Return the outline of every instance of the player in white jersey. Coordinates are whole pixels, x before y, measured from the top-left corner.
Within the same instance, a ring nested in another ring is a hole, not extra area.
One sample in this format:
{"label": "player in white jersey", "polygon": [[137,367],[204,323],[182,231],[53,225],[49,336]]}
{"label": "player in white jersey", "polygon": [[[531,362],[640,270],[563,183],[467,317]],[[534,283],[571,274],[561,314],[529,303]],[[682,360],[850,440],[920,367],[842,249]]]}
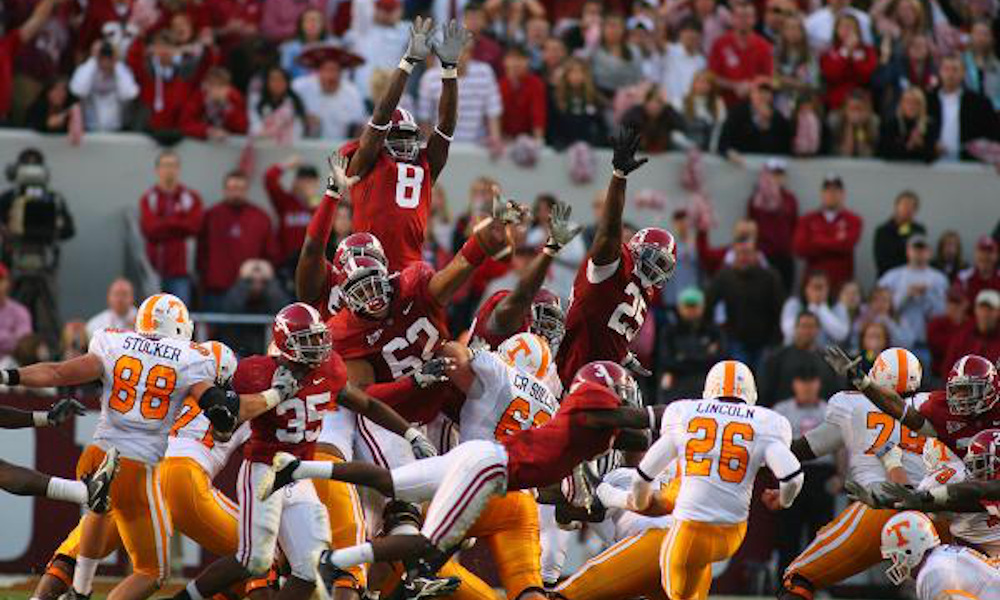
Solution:
{"label": "player in white jersey", "polygon": [[[105,330],[94,334],[87,354],[61,363],[40,363],[17,370],[18,384],[28,387],[48,387],[77,385],[96,380],[102,381],[101,415],[92,443],[84,451],[77,465],[78,476],[92,473],[112,448],[121,454],[120,471],[111,490],[111,508],[106,518],[92,514],[85,516],[72,591],[78,597],[88,597],[104,542],[116,527],[131,560],[134,570],[113,592],[119,600],[144,599],[154,592],[167,576],[169,567],[169,539],[172,529],[156,465],[163,458],[170,429],[183,400],[190,395],[212,416],[221,414],[215,409],[234,405],[234,400],[214,384],[216,367],[210,351],[190,341],[193,325],[184,302],[169,294],[158,294],[144,300],[138,312],[135,331]],[[262,394],[249,395],[240,399],[239,410],[253,410],[280,402],[280,393],[272,389]]]}
{"label": "player in white jersey", "polygon": [[916,591],[919,600],[1000,600],[1000,570],[990,563],[985,556],[973,549],[952,545],[942,545],[932,521],[922,513],[914,511],[904,511],[895,515],[886,523],[881,532],[881,555],[892,563],[886,572],[892,584],[899,585],[911,578],[916,580]]}
{"label": "player in white jersey", "polygon": [[669,404],[663,414],[660,437],[640,461],[626,507],[641,511],[649,506],[655,477],[664,471],[675,457],[681,457],[682,484],[673,511],[675,522],[663,544],[660,556],[663,589],[672,600],[702,600],[707,597],[711,584],[711,564],[731,557],[739,549],[745,535],[754,481],[760,468],[766,465],[780,482],[774,503],[783,508],[791,505],[802,486],[803,478],[800,463],[790,450],[791,426],[784,417],[766,408],[754,406],[757,394],[752,372],[742,362],[727,360],[714,365],[707,376],[702,400],[681,400]]}
{"label": "player in white jersey", "polygon": [[[825,421],[791,443],[792,452],[801,460],[808,460],[845,449],[849,457],[849,479],[865,488],[877,487],[890,480],[889,468],[901,467],[893,481],[917,485],[924,477],[923,451],[925,438],[911,431],[890,416],[882,412],[861,393],[844,391],[836,394],[829,400]],[[778,597],[787,600],[797,598],[810,600],[815,589],[823,589],[865,570],[882,560],[874,540],[885,523],[895,511],[873,509],[859,502],[854,502],[820,530],[815,538],[788,567],[783,577],[783,588]],[[922,373],[920,361],[904,348],[889,348],[880,353],[868,375],[881,386],[893,389],[909,398],[919,389]]]}

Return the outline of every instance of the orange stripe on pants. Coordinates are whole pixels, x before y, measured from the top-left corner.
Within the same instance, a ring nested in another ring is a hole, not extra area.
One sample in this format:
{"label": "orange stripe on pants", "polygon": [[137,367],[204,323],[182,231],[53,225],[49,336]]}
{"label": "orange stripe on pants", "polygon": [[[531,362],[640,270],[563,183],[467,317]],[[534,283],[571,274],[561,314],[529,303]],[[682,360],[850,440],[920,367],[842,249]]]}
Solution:
{"label": "orange stripe on pants", "polygon": [[711,567],[712,563],[727,559],[733,556],[741,545],[745,535],[747,526],[745,522],[734,524],[717,524],[688,521],[677,521],[671,528],[662,545],[660,556],[660,565],[662,576],[662,588],[672,600],[703,600],[707,598],[712,582]]}

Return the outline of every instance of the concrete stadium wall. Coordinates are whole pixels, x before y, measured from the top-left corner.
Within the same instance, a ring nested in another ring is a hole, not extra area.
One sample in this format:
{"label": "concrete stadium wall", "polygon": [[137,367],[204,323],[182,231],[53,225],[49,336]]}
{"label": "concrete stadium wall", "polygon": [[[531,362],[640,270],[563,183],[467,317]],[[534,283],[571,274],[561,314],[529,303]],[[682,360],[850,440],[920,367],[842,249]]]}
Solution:
{"label": "concrete stadium wall", "polygon": [[[26,145],[41,148],[51,166],[53,187],[66,194],[79,232],[64,248],[60,279],[60,304],[65,318],[87,316],[102,309],[107,283],[123,271],[124,255],[123,213],[137,205],[137,199],[153,180],[152,165],[159,148],[145,136],[126,134],[89,134],[78,148],[70,146],[64,136],[49,137],[19,130],[0,130],[0,165],[10,163]],[[865,218],[864,236],[856,255],[861,282],[870,283],[874,276],[871,240],[875,226],[888,217],[893,196],[904,188],[915,189],[924,200],[919,219],[928,225],[933,238],[949,227],[960,231],[968,255],[977,235],[990,232],[1000,217],[1000,179],[992,169],[979,164],[947,165],[904,165],[873,161],[816,159],[794,161],[789,172],[789,185],[799,196],[803,212],[817,206],[819,183],[827,171],[838,171],[847,181],[848,204]],[[590,199],[605,185],[610,171],[610,152],[597,152],[598,176],[592,184],[580,187],[569,181],[566,156],[547,151],[534,169],[522,169],[505,160],[493,162],[477,147],[455,147],[441,182],[454,212],[464,211],[469,186],[474,177],[484,174],[497,178],[511,196],[530,202],[539,193],[550,192],[573,203],[580,220],[590,221]],[[743,214],[762,159],[754,158],[746,170],[710,156],[704,160],[705,177],[721,223],[712,240],[717,243],[727,241],[733,222]],[[237,164],[244,141],[235,139],[224,143],[184,142],[177,148],[182,157],[184,182],[200,191],[209,206],[219,200],[222,175]],[[674,207],[686,205],[687,197],[678,183],[685,157],[677,154],[658,155],[630,179],[630,195],[647,188],[666,191],[671,204],[663,210],[627,208],[627,218],[639,225],[663,224]],[[266,165],[282,159],[294,151],[319,166],[325,165],[324,155],[336,145],[306,141],[294,149],[259,145],[251,199],[266,206],[261,177]]]}

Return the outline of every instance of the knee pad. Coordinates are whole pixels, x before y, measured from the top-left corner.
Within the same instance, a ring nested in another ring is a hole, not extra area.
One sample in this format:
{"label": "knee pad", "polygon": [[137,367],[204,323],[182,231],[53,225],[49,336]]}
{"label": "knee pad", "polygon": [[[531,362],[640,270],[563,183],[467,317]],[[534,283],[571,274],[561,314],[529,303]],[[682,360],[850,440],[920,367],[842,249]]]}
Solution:
{"label": "knee pad", "polygon": [[382,516],[383,520],[382,535],[397,534],[414,534],[419,532],[422,520],[420,508],[412,503],[397,500],[393,500],[386,503]]}
{"label": "knee pad", "polygon": [[782,582],[782,587],[777,596],[778,600],[813,600],[814,592],[814,586],[804,577],[796,573],[792,573],[785,576]]}

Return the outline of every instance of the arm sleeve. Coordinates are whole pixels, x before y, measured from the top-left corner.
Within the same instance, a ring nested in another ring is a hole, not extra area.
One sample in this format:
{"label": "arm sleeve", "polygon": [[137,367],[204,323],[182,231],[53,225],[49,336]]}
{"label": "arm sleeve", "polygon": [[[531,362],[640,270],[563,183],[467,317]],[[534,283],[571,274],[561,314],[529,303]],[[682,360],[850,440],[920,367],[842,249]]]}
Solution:
{"label": "arm sleeve", "polygon": [[122,101],[130,101],[136,98],[139,93],[139,88],[135,78],[131,71],[125,63],[119,62],[115,66],[116,89],[117,97]]}
{"label": "arm sleeve", "polygon": [[825,421],[818,426],[806,432],[803,436],[810,448],[817,457],[824,456],[835,452],[844,446],[844,441],[839,427],[829,421]]}
{"label": "arm sleeve", "polygon": [[74,72],[70,81],[69,86],[70,91],[77,97],[82,99],[90,95],[92,89],[94,76],[97,68],[95,58],[89,58],[80,65]]}

